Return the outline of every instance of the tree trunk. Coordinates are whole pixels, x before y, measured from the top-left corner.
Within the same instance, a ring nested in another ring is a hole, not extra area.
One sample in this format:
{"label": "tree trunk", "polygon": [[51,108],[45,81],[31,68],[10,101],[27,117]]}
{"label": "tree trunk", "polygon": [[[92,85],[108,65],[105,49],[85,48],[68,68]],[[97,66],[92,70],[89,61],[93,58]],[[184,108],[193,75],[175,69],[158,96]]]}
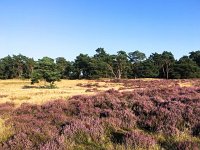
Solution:
{"label": "tree trunk", "polygon": [[112,66],[111,67],[108,63],[108,68],[114,76],[116,80],[117,77],[116,74],[115,74],[113,69]]}
{"label": "tree trunk", "polygon": [[166,78],[165,67],[163,65],[162,70],[163,70],[163,74],[164,78]]}
{"label": "tree trunk", "polygon": [[168,80],[169,76],[169,67],[170,66],[166,65],[166,77]]}
{"label": "tree trunk", "polygon": [[121,79],[121,71],[122,70],[118,69],[118,79]]}

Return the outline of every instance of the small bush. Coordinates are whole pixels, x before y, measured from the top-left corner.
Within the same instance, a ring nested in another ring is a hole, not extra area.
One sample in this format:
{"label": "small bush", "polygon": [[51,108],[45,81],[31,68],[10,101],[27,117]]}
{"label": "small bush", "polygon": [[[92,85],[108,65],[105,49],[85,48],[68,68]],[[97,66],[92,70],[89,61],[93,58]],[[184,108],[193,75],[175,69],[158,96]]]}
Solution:
{"label": "small bush", "polygon": [[146,149],[150,149],[151,147],[155,147],[156,143],[156,141],[152,136],[144,134],[144,133],[137,131],[131,131],[133,132],[129,132],[125,135],[124,140],[126,146],[128,147],[132,147],[134,149],[139,148]]}

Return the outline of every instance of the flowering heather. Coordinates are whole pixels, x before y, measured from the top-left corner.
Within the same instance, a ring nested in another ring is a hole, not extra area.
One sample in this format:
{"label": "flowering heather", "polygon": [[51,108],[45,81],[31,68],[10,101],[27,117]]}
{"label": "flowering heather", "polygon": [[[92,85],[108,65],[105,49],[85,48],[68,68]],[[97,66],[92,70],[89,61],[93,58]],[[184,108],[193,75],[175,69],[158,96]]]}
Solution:
{"label": "flowering heather", "polygon": [[135,148],[139,148],[148,149],[156,145],[156,141],[155,140],[152,136],[144,134],[144,133],[137,131],[130,131],[132,132],[127,132],[124,138],[124,142],[125,142],[127,146],[130,146],[135,149]]}
{"label": "flowering heather", "polygon": [[[80,95],[72,97],[68,100],[58,100],[39,105],[24,104],[17,108],[12,104],[4,104],[0,105],[0,115],[7,113],[11,117],[4,123],[13,125],[14,134],[5,141],[1,143],[0,148],[5,149],[39,149],[43,150],[54,149],[115,149],[121,145],[122,147],[135,149],[139,148],[146,149],[162,148],[167,149],[200,149],[200,88],[195,86],[191,87],[182,87],[178,85],[178,81],[154,80],[156,81],[137,81],[124,82],[129,86],[138,85],[144,88],[139,88],[132,91],[127,91],[121,92],[114,90],[110,90],[91,96],[84,96]],[[172,137],[177,137],[183,133],[196,140],[182,139],[178,141]],[[158,84],[169,84],[169,87],[162,87]],[[162,135],[162,138],[156,138],[158,135]]]}
{"label": "flowering heather", "polygon": [[5,104],[0,104],[0,117],[7,114],[11,113],[14,109],[14,104],[12,103],[3,103]]}
{"label": "flowering heather", "polygon": [[180,142],[175,145],[175,147],[178,147],[175,149],[180,150],[199,150],[199,145],[196,143],[188,141],[182,141],[184,142]]}

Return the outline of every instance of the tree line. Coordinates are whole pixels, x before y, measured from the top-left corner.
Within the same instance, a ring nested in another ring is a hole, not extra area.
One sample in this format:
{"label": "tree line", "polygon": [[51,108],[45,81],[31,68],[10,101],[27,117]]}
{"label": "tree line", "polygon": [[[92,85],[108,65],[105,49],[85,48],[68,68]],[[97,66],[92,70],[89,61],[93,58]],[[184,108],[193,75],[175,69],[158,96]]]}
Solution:
{"label": "tree line", "polygon": [[118,79],[125,78],[158,78],[173,79],[177,79],[200,78],[200,51],[194,51],[190,52],[188,56],[184,56],[177,60],[176,60],[171,52],[167,51],[162,52],[161,54],[157,53],[152,53],[147,59],[146,54],[138,50],[128,53],[124,51],[119,51],[115,54],[109,54],[102,48],[98,48],[93,56],[89,56],[88,54],[80,54],[76,57],[74,61],[68,61],[63,57],[59,57],[55,59],[55,60],[49,57],[44,57],[36,61],[32,58],[27,57],[20,54],[19,55],[7,56],[0,59],[0,79],[7,79],[20,78],[31,79],[33,83],[39,82],[39,80],[43,79],[52,84],[56,81],[60,79],[87,79],[110,78],[114,78]]}

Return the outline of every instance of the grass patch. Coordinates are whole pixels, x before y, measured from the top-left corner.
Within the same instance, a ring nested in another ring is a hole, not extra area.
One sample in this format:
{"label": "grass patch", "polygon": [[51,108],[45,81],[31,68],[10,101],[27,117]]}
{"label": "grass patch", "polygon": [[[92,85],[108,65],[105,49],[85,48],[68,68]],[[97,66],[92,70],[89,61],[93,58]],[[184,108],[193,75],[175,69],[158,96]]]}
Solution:
{"label": "grass patch", "polygon": [[89,95],[102,91],[108,90],[112,88],[117,89],[118,87],[117,83],[107,83],[105,80],[104,82],[100,81],[98,82],[94,80],[61,80],[61,82],[55,83],[57,87],[45,85],[45,83],[43,82],[34,85],[30,85],[30,80],[20,80],[17,79],[13,80],[0,80],[0,88],[1,92],[0,97],[1,100],[0,103],[12,102],[19,106],[23,103],[25,102],[35,104],[42,104],[53,99],[67,98],[76,95],[83,95],[81,94]]}
{"label": "grass patch", "polygon": [[181,146],[179,147],[186,149],[184,148],[194,149],[195,147],[196,146],[200,148],[200,138],[194,137],[185,132],[183,132],[177,135],[170,136],[166,136],[162,134],[156,134],[155,137],[160,145],[165,149],[169,150],[173,149],[171,150],[176,150],[177,146]]}
{"label": "grass patch", "polygon": [[16,96],[12,97],[9,99],[13,101],[18,100],[22,101],[25,100],[30,100],[32,98],[29,96],[21,96],[15,97]]}
{"label": "grass patch", "polygon": [[5,120],[4,120],[0,118],[0,143],[4,142],[5,141],[14,134],[13,130],[12,130],[11,126],[9,126],[5,125]]}

